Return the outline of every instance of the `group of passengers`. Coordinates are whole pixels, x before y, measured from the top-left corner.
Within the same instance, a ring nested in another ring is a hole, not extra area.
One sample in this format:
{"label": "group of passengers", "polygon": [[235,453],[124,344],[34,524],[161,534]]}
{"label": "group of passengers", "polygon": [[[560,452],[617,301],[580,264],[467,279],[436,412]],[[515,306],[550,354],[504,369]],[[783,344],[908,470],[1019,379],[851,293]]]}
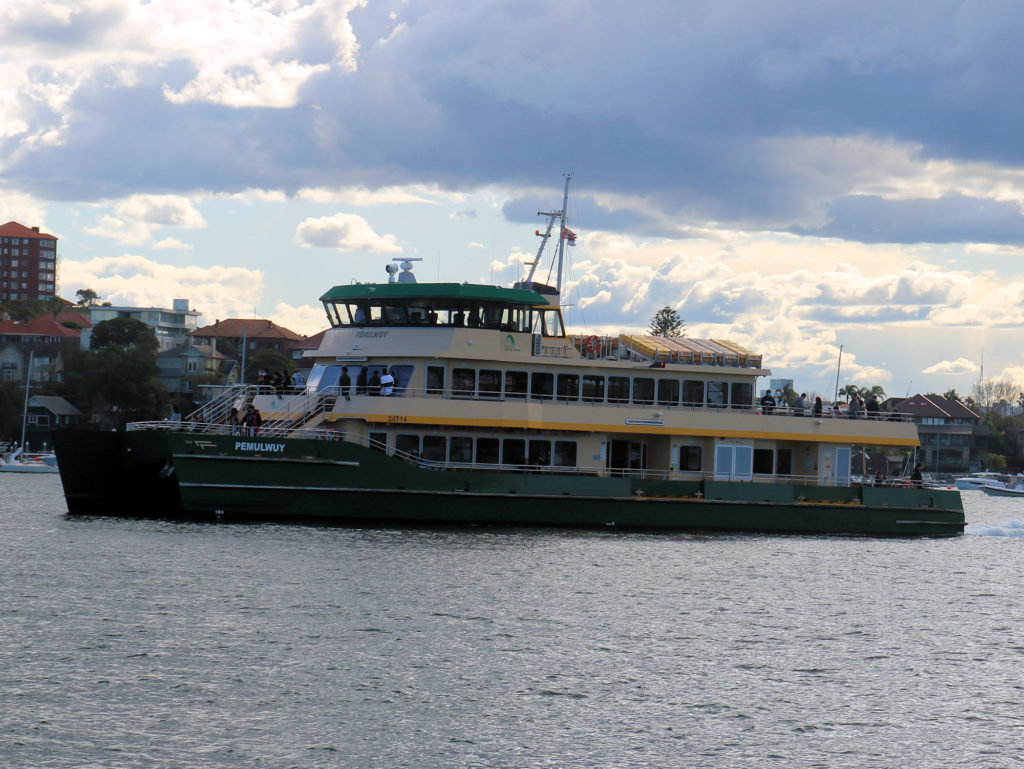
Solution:
{"label": "group of passengers", "polygon": [[[860,418],[875,419],[880,419],[880,405],[875,394],[871,393],[865,402],[855,393],[851,398],[845,414],[845,418],[856,419]],[[787,407],[785,396],[780,391],[778,400],[769,389],[765,391],[760,401],[761,410],[763,414],[770,415],[777,409]],[[794,416],[807,416],[807,393],[800,393],[788,406]],[[825,410],[821,397],[815,397],[809,416],[821,418]],[[838,418],[843,416],[838,403],[832,403],[830,417]]]}

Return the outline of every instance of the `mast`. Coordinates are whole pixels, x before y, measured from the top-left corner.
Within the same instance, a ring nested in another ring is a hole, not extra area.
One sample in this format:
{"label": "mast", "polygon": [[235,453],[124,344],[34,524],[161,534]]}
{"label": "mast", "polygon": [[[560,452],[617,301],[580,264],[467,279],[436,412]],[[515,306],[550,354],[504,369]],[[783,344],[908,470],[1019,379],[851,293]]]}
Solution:
{"label": "mast", "polygon": [[834,398],[833,403],[834,405],[838,401],[838,397],[840,376],[842,353],[844,345],[840,345],[837,366],[836,381]]}
{"label": "mast", "polygon": [[25,441],[28,412],[29,395],[31,384],[31,374],[34,354],[34,350],[30,350],[30,354],[27,371],[25,393],[21,438],[21,442],[20,446],[23,457],[25,450]]}
{"label": "mast", "polygon": [[565,244],[567,237],[567,204],[569,185],[572,177],[571,173],[565,175],[565,183],[562,208],[560,214],[560,233],[558,251],[558,262],[556,288],[560,297],[561,291],[563,268],[563,259]]}
{"label": "mast", "polygon": [[543,252],[551,236],[554,223],[558,220],[560,227],[557,260],[556,290],[560,295],[562,279],[564,248],[567,236],[567,204],[569,184],[573,174],[569,173],[564,175],[565,181],[562,210],[545,212],[537,211],[538,215],[549,217],[544,234],[537,230],[536,235],[542,239],[534,260],[531,264],[531,269],[523,284],[527,285],[533,282],[534,276],[538,265],[542,262]]}

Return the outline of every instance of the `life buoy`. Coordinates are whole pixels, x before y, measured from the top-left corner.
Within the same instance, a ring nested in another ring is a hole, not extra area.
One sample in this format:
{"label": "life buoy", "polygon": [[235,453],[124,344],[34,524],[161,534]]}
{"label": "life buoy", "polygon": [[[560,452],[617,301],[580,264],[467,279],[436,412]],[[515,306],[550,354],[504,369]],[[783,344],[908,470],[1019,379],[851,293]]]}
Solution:
{"label": "life buoy", "polygon": [[584,341],[584,346],[588,354],[593,357],[596,357],[600,349],[600,339],[595,335],[591,335]]}

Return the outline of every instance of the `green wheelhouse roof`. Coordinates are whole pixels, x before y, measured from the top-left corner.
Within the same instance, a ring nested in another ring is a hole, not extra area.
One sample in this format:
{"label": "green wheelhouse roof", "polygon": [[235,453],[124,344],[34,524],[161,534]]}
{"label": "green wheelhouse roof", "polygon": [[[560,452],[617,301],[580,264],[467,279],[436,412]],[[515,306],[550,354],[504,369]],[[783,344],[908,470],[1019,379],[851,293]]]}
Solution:
{"label": "green wheelhouse roof", "polygon": [[370,283],[335,286],[319,298],[321,302],[334,301],[350,301],[362,299],[385,300],[405,299],[424,300],[422,299],[484,301],[531,306],[541,306],[551,304],[546,298],[540,294],[529,290],[474,284],[444,283]]}

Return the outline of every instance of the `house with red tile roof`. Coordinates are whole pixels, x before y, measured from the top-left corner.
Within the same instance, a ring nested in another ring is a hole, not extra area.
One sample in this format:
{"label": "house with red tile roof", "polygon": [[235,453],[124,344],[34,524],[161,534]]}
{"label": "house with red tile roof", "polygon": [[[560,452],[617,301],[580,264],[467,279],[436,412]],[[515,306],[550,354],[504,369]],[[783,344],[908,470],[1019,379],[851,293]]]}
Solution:
{"label": "house with red tile roof", "polygon": [[972,465],[972,449],[975,443],[974,437],[981,420],[980,416],[962,402],[934,394],[918,394],[893,403],[892,410],[917,424],[919,438],[921,442],[920,459],[924,464],[926,470],[933,472],[968,472]]}
{"label": "house with red tile roof", "polygon": [[70,351],[80,347],[81,329],[68,327],[62,324],[54,314],[48,314],[25,321],[8,320],[0,322],[0,381],[26,381],[30,355],[32,359],[31,382],[38,383],[63,380],[65,355]]}
{"label": "house with red tile roof", "polygon": [[236,319],[217,320],[214,324],[197,329],[190,334],[194,342],[211,345],[214,350],[234,358],[242,358],[242,341],[245,340],[245,357],[250,358],[261,350],[271,349],[291,358],[291,345],[304,339],[302,335],[278,325],[267,319]]}

